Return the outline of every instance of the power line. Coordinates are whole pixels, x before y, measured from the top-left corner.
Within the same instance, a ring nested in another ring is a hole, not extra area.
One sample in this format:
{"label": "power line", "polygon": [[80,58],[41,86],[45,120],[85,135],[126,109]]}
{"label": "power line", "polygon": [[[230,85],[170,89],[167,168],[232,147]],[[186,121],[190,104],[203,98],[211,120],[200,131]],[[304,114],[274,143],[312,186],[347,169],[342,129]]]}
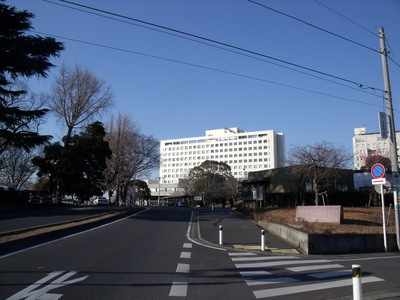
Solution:
{"label": "power line", "polygon": [[289,18],[290,18],[302,23],[319,30],[339,38],[367,49],[371,50],[371,51],[379,53],[379,51],[370,47],[350,39],[342,36],[333,32],[322,28],[305,21],[298,18],[282,12],[265,5],[252,0],[247,0],[250,2],[277,13]]}
{"label": "power line", "polygon": [[[380,105],[361,101],[344,97],[337,96],[325,93],[303,88],[277,82],[259,78],[253,76],[240,74],[235,72],[227,71],[211,67],[204,66],[192,63],[177,60],[154,55],[144,53],[131,50],[124,49],[112,46],[103,45],[98,43],[90,42],[51,34],[35,31],[31,31],[35,33],[46,36],[51,36],[57,38],[85,44],[89,45],[123,52],[133,54],[139,55],[152,58],[194,67],[225,74],[231,75],[248,79],[267,83],[284,87],[303,91],[315,94],[347,101],[371,106],[380,107]],[[373,96],[382,97],[373,94],[367,93]]]}
{"label": "power line", "polygon": [[359,24],[347,17],[324,4],[317,0],[313,0],[316,2],[322,6],[323,6],[329,10],[340,16],[348,21],[361,28],[367,32],[375,36],[375,37],[379,37],[380,36],[376,33],[375,33]]}
{"label": "power line", "polygon": [[387,56],[389,59],[390,60],[399,67],[400,67],[400,64],[398,63],[393,59],[389,56]]}
{"label": "power line", "polygon": [[[325,76],[330,77],[335,79],[353,84],[361,88],[382,91],[381,89],[365,85],[349,79],[327,73],[284,60],[243,48],[208,38],[186,32],[168,27],[145,21],[100,9],[88,6],[70,1],[66,0],[59,0],[59,1],[80,7],[110,15],[120,18],[125,19],[144,24],[179,34],[202,40],[220,45],[226,47],[241,51],[247,53],[265,58],[289,65],[298,68],[302,69]],[[51,1],[45,0],[44,1],[52,3]]]}
{"label": "power line", "polygon": [[304,71],[280,64],[258,57],[253,56],[248,54],[231,49],[226,48],[199,40],[192,38],[168,32],[155,28],[138,24],[117,18],[98,13],[92,12],[82,9],[65,5],[48,0],[42,0],[46,2],[86,13],[116,21],[121,22],[154,31],[184,39],[194,42],[202,44],[222,50],[246,57],[260,61],[283,68],[322,80],[341,86],[371,95],[373,96],[380,97],[373,93],[368,92],[365,90],[359,90],[360,86],[357,88],[353,87],[331,80],[327,78],[311,74]]}
{"label": "power line", "polygon": [[[314,0],[314,1],[328,9],[337,14],[348,21],[361,28],[367,32],[378,38],[379,38],[379,35],[366,28],[359,24],[347,17],[331,8],[317,0]],[[395,64],[399,67],[400,67],[400,64],[396,62],[393,58],[388,55],[386,56]],[[386,37],[385,36],[387,45],[388,43],[389,49],[391,49],[390,45]]]}

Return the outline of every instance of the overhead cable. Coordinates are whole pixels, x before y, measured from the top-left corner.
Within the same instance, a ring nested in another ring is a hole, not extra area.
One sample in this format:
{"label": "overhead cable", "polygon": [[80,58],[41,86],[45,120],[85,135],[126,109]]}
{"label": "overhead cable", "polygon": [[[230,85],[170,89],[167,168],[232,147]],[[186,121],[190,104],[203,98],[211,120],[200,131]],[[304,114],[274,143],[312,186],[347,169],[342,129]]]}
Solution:
{"label": "overhead cable", "polygon": [[247,0],[250,2],[277,13],[289,18],[290,18],[302,23],[319,30],[332,35],[339,38],[355,44],[375,52],[379,53],[379,51],[375,49],[350,39],[337,34],[331,31],[322,28],[305,21],[298,18],[282,12],[260,3],[252,0]]}
{"label": "overhead cable", "polygon": [[[361,28],[367,32],[378,38],[379,38],[379,35],[366,28],[359,24],[347,17],[331,8],[317,0],[314,0],[315,2],[337,14],[343,18]],[[387,57],[395,64],[399,67],[400,67],[400,64],[395,61],[392,57],[387,54]],[[385,36],[386,40],[387,45],[388,44],[390,50],[390,46],[389,42]]]}
{"label": "overhead cable", "polygon": [[[214,43],[226,47],[245,52],[254,55],[266,58],[272,60],[280,62],[294,67],[302,69],[325,76],[330,77],[335,79],[353,84],[360,88],[367,89],[382,91],[381,89],[374,87],[364,85],[355,81],[338,76],[327,73],[284,60],[250,50],[208,38],[186,32],[168,27],[126,16],[108,11],[88,6],[70,1],[66,0],[59,0],[59,1],[80,7],[110,15],[120,18],[126,19],[144,24],[165,30],[184,35],[209,42]],[[44,1],[52,3],[51,1],[45,0]]]}
{"label": "overhead cable", "polygon": [[[139,55],[152,58],[166,61],[190,66],[207,70],[226,74],[244,78],[258,81],[289,88],[303,91],[324,96],[362,104],[378,107],[381,105],[376,104],[338,96],[312,90],[299,87],[277,82],[255,77],[249,75],[245,75],[229,71],[219,69],[211,67],[204,66],[197,64],[177,60],[154,55],[144,53],[131,50],[124,49],[92,42],[84,41],[72,38],[65,37],[36,31],[31,31],[44,36],[49,36],[57,38],[71,41],[85,44],[108,49],[113,50],[119,51],[127,53]],[[367,94],[381,98],[382,97],[369,93]]]}
{"label": "overhead cable", "polygon": [[43,0],[43,1],[62,6],[67,8],[72,9],[97,16],[109,19],[116,21],[121,22],[151,30],[170,35],[195,42],[226,51],[249,58],[264,62],[273,65],[286,69],[312,77],[329,82],[334,84],[361,92],[373,96],[382,97],[374,93],[368,92],[364,89],[357,88],[323,77],[297,69],[277,63],[258,57],[254,56],[235,50],[226,48],[196,39],[161,30],[159,29],[135,23],[117,18],[94,12],[91,12],[83,9],[72,7],[57,3],[55,3],[49,0]]}
{"label": "overhead cable", "polygon": [[375,37],[379,37],[380,36],[376,33],[375,33],[359,24],[347,17],[324,4],[317,0],[313,0],[317,3],[338,15],[350,22],[366,31],[367,32],[375,36]]}

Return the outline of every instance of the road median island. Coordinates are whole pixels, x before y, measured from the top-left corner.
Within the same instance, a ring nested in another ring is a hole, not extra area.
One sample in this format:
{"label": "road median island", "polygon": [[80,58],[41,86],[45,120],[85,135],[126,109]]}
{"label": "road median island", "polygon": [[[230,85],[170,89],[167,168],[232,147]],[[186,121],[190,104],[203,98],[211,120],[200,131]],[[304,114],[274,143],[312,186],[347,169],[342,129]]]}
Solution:
{"label": "road median island", "polygon": [[72,234],[108,223],[143,209],[139,207],[130,207],[125,209],[105,213],[83,219],[38,227],[15,231],[1,234],[0,239],[0,256],[12,252],[16,251],[55,239],[64,236]]}

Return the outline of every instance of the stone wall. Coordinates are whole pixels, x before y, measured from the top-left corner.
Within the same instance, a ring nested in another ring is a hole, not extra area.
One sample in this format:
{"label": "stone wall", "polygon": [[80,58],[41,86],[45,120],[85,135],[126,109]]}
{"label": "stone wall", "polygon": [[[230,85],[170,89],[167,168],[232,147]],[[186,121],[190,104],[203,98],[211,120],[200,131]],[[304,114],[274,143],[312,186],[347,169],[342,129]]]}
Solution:
{"label": "stone wall", "polygon": [[[260,221],[257,223],[269,232],[278,236],[305,254],[343,254],[356,253],[379,252],[384,252],[383,234],[310,234],[285,225]],[[387,250],[391,252],[397,251],[396,238],[396,234],[387,234]]]}

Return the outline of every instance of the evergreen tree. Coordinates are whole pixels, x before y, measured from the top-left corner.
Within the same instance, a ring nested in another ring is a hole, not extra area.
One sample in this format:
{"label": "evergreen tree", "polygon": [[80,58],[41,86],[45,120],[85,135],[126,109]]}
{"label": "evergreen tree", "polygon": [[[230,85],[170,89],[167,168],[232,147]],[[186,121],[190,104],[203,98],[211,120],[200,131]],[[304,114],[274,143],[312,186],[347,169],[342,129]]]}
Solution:
{"label": "evergreen tree", "polygon": [[106,189],[104,171],[106,168],[106,159],[111,156],[111,151],[108,145],[108,142],[104,141],[105,130],[101,122],[95,122],[87,126],[84,132],[73,136],[68,147],[62,146],[59,142],[46,146],[42,157],[36,157],[33,161],[39,168],[38,177],[47,177],[49,181],[52,193],[58,196],[67,195],[75,195],[82,200],[88,200],[90,196],[102,194]]}
{"label": "evergreen tree", "polygon": [[185,188],[187,193],[193,196],[196,195],[203,195],[205,201],[220,202],[224,203],[227,200],[235,196],[235,189],[231,187],[233,182],[237,187],[237,184],[232,175],[230,166],[224,162],[220,162],[209,160],[205,160],[202,164],[191,169],[187,178]]}
{"label": "evergreen tree", "polygon": [[49,140],[50,136],[41,135],[29,125],[43,117],[49,111],[43,108],[41,109],[28,109],[18,106],[18,98],[27,93],[26,90],[15,88],[19,85],[12,84],[19,78],[28,78],[32,76],[37,76],[46,77],[49,69],[53,66],[50,62],[50,58],[59,56],[60,51],[63,50],[63,45],[52,38],[46,37],[27,35],[23,33],[32,29],[30,19],[33,18],[33,14],[26,11],[18,11],[15,7],[4,4],[2,0],[0,3],[0,153],[4,151],[9,145],[29,150]]}

